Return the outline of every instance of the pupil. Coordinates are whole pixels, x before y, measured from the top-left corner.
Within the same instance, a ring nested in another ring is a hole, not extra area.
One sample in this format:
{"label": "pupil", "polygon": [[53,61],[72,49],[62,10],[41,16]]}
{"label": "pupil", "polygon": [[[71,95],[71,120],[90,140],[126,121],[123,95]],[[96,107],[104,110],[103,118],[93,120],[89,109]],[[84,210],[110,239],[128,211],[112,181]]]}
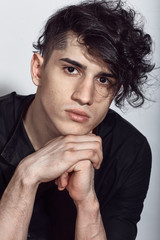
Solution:
{"label": "pupil", "polygon": [[74,68],[72,67],[68,67],[68,71],[70,72],[73,72],[74,70]]}
{"label": "pupil", "polygon": [[102,77],[101,76],[100,81],[101,83],[105,83],[106,82],[106,78]]}

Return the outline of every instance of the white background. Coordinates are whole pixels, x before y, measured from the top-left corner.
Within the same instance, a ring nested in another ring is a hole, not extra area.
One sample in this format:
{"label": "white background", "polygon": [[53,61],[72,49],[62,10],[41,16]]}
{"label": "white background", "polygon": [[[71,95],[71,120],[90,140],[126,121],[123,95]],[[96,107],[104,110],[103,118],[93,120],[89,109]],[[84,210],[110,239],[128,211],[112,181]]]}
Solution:
{"label": "white background", "polygon": [[[40,31],[48,17],[50,15],[58,8],[71,3],[79,3],[79,0],[51,0],[42,1],[38,0],[16,0],[12,1],[6,0],[0,0],[0,95],[3,95],[12,91],[22,94],[34,93],[36,89],[32,83],[30,75],[30,60],[32,56],[32,42],[36,41]],[[159,175],[160,167],[160,122],[159,124],[160,118],[160,83],[159,70],[156,70],[153,75],[158,79],[155,82],[154,87],[150,88],[150,95],[156,102],[147,104],[142,108],[135,110],[131,108],[124,114],[120,112],[127,119],[132,123],[147,137],[152,149],[153,157],[153,162],[151,180],[148,196],[146,200],[141,222],[138,224],[139,228],[137,240],[160,240],[160,183]],[[152,35],[154,42],[154,60],[156,63],[157,67],[160,66],[160,25],[159,21],[160,9],[160,0],[154,0],[150,1],[142,0],[130,0],[131,5],[133,6],[145,16],[146,30]]]}

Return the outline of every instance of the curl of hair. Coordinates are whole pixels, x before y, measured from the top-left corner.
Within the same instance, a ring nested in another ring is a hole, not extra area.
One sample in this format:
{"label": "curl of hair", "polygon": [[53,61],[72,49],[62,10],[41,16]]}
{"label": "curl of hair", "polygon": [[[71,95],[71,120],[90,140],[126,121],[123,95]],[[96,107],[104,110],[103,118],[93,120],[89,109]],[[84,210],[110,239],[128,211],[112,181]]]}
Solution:
{"label": "curl of hair", "polygon": [[33,44],[34,48],[40,52],[44,57],[46,63],[54,49],[65,49],[67,42],[67,33],[70,31],[74,32],[77,36],[81,44],[85,45],[88,51],[92,56],[97,57],[104,61],[109,67],[116,79],[117,88],[121,87],[115,98],[115,105],[121,108],[124,104],[125,99],[131,106],[136,107],[140,106],[144,103],[145,97],[143,93],[143,86],[148,79],[148,73],[153,70],[154,66],[151,62],[150,55],[152,52],[152,40],[149,34],[146,34],[143,29],[143,25],[139,26],[135,21],[136,13],[132,8],[125,9],[123,1],[99,1],[91,0],[67,7],[61,9],[49,18],[42,34],[39,38],[36,44]]}

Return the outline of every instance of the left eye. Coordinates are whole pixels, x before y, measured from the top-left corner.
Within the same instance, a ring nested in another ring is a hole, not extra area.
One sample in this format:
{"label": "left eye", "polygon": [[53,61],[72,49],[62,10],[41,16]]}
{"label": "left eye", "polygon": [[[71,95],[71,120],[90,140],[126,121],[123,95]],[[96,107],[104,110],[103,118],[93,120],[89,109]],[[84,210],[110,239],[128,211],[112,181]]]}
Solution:
{"label": "left eye", "polygon": [[110,82],[108,78],[101,76],[103,77],[100,77],[97,79],[99,83],[106,85],[111,83]]}
{"label": "left eye", "polygon": [[76,68],[72,67],[66,67],[65,69],[68,73],[73,74],[77,74],[78,72]]}

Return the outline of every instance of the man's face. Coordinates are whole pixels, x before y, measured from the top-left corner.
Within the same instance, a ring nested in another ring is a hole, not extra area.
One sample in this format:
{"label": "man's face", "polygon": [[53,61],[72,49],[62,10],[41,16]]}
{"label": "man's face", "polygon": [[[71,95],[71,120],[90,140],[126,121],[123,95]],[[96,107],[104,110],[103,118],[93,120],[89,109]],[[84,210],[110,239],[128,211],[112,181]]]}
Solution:
{"label": "man's face", "polygon": [[45,66],[41,68],[37,94],[36,95],[36,101],[38,101],[40,114],[42,114],[48,129],[51,131],[53,136],[66,135],[70,134],[81,135],[86,134],[92,131],[104,118],[115,95],[114,89],[108,87],[115,81],[106,65],[99,60],[94,58],[88,54],[86,48],[78,43],[76,36],[72,36],[68,37],[67,47],[63,50],[54,50],[50,58]]}

